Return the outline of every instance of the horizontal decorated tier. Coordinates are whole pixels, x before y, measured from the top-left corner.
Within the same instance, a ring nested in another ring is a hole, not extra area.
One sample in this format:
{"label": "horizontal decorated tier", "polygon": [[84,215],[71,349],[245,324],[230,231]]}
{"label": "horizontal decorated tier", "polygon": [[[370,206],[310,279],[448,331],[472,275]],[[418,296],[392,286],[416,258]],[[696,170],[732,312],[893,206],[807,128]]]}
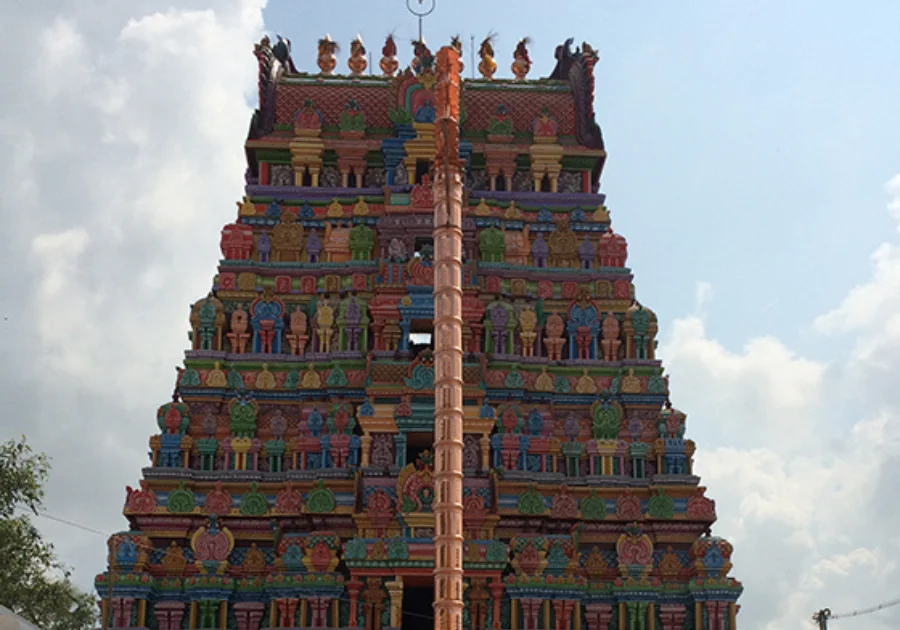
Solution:
{"label": "horizontal decorated tier", "polygon": [[[368,56],[360,39],[351,43],[347,75],[335,75],[337,46],[328,37],[319,42],[318,74],[297,72],[287,39],[257,44],[260,101],[245,146],[248,163],[245,194],[221,235],[222,258],[209,293],[190,306],[190,342],[172,400],[159,407],[148,465],[137,488],[128,488],[124,512],[130,528],[110,538],[111,565],[95,582],[111,627],[168,630],[203,628],[421,628],[433,625],[435,355],[434,239],[435,61],[424,42],[415,42],[411,64],[401,71],[393,38],[385,42],[377,76],[367,72]],[[497,80],[492,42],[480,45],[479,78],[462,82],[458,162],[465,173],[462,218],[462,300],[463,420],[464,625],[466,629],[735,630],[741,584],[730,577],[732,546],[709,533],[717,515],[693,467],[694,443],[685,437],[685,414],[671,406],[668,380],[656,355],[657,317],[636,299],[625,238],[614,231],[599,181],[607,154],[593,113],[595,52],[587,45],[557,47],[557,66],[548,78],[529,81],[527,39],[515,48],[511,80]]]}

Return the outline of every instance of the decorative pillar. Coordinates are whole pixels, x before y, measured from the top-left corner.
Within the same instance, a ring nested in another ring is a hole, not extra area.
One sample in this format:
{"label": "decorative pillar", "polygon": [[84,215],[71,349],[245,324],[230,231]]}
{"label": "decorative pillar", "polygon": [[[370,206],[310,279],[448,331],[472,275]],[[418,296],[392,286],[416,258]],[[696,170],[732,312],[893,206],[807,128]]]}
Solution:
{"label": "decorative pillar", "polygon": [[482,470],[487,471],[491,469],[490,462],[491,446],[489,434],[486,434],[481,437],[480,442],[481,466]]}
{"label": "decorative pillar", "polygon": [[361,467],[368,467],[370,464],[370,453],[372,438],[368,432],[364,432],[360,440],[361,446]]}
{"label": "decorative pillar", "polygon": [[131,615],[135,599],[131,597],[125,598],[114,598],[112,603],[113,611],[113,627],[124,628],[131,627]]}
{"label": "decorative pillar", "polygon": [[184,614],[184,602],[176,601],[163,601],[155,604],[154,608],[159,630],[181,630],[183,616]]}
{"label": "decorative pillar", "polygon": [[607,630],[608,626],[612,619],[612,605],[605,603],[592,603],[586,605],[586,617],[588,625],[588,630]]}
{"label": "decorative pillar", "polygon": [[396,465],[402,469],[407,464],[406,459],[406,451],[407,439],[406,434],[401,432],[394,435]]}
{"label": "decorative pillar", "polygon": [[463,522],[462,499],[463,410],[462,349],[462,182],[459,159],[459,54],[453,47],[445,46],[437,54],[435,177],[433,189],[434,207],[434,263],[435,397],[435,500],[433,506],[435,517],[435,626],[435,630],[460,630],[462,626],[463,600]]}
{"label": "decorative pillar", "polygon": [[504,587],[503,583],[500,578],[494,578],[494,579],[489,586],[492,602],[492,617],[495,627],[499,627],[501,616],[501,606]]}
{"label": "decorative pillar", "polygon": [[402,577],[397,577],[396,580],[384,583],[387,588],[390,600],[390,626],[393,628],[400,628],[402,621],[403,584]]}
{"label": "decorative pillar", "polygon": [[682,630],[686,616],[685,606],[682,604],[660,604],[659,608],[663,626],[662,630]]}
{"label": "decorative pillar", "polygon": [[364,584],[355,577],[351,577],[350,581],[346,582],[346,588],[349,595],[349,613],[348,626],[355,627],[357,623],[358,615],[358,600],[359,594]]}
{"label": "decorative pillar", "polygon": [[[237,630],[258,630],[265,606],[262,602],[238,602],[234,604],[234,609],[237,626]],[[171,628],[171,630],[180,630],[180,626]]]}

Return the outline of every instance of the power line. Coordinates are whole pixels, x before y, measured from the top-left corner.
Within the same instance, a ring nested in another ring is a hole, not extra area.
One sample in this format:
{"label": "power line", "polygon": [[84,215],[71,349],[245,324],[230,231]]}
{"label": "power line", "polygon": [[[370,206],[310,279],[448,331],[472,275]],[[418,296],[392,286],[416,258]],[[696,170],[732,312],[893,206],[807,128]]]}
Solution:
{"label": "power line", "polygon": [[899,598],[870,607],[854,611],[847,613],[829,615],[832,620],[857,617],[893,607],[900,604],[900,598]]}
{"label": "power line", "polygon": [[900,597],[877,605],[840,614],[834,614],[827,608],[820,610],[813,614],[813,620],[818,623],[820,630],[827,630],[829,620],[836,620],[859,617],[890,608],[900,604]]}

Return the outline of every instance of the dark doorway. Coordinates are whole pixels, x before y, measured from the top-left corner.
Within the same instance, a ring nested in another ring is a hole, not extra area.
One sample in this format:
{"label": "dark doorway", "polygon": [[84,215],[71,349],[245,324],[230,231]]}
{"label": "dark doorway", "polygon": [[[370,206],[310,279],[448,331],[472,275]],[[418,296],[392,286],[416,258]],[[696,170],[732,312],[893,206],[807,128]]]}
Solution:
{"label": "dark doorway", "polygon": [[416,163],[415,180],[414,180],[416,184],[420,183],[423,177],[429,173],[431,165],[428,160],[417,160]]}
{"label": "dark doorway", "polygon": [[434,591],[433,586],[419,586],[411,587],[405,585],[403,593],[402,618],[401,630],[428,630],[434,627],[433,614]]}
{"label": "dark doorway", "polygon": [[406,464],[415,463],[419,456],[425,451],[432,451],[433,448],[434,436],[432,432],[412,432],[406,434],[407,439],[406,454]]}

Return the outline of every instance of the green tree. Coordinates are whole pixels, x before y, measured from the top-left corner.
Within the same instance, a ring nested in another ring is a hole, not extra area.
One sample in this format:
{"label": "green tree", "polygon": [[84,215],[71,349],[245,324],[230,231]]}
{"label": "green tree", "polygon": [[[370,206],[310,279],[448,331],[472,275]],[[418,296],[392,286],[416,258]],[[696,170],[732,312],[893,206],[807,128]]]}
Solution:
{"label": "green tree", "polygon": [[29,513],[37,515],[43,507],[44,485],[49,476],[50,466],[48,458],[43,454],[35,453],[23,438],[0,443],[0,603],[44,630],[81,630],[96,626],[96,601],[90,594],[81,592],[71,583],[69,570],[58,561],[51,544],[44,541],[32,522]]}

